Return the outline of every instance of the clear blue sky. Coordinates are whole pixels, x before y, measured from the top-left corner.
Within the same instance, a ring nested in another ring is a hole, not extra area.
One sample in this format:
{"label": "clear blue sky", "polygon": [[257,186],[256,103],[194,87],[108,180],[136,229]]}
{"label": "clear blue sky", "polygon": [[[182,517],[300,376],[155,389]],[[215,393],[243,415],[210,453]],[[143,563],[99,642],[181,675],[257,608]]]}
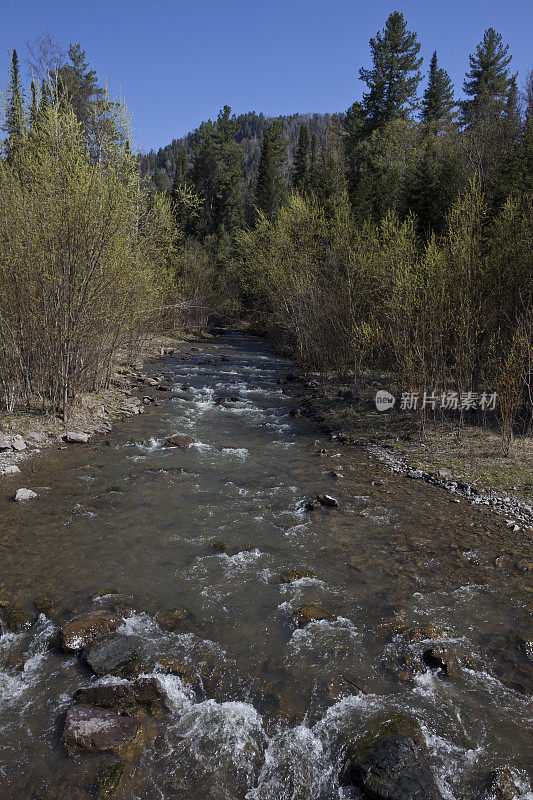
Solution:
{"label": "clear blue sky", "polygon": [[133,116],[136,145],[144,150],[159,148],[198,126],[203,119],[216,117],[219,107],[229,103],[236,114],[252,110],[270,115],[304,112],[341,112],[362,95],[363,86],[356,76],[360,65],[369,65],[368,41],[384,23],[391,10],[402,10],[411,30],[415,30],[421,43],[425,69],[435,47],[459,94],[470,54],[489,25],[501,32],[513,55],[512,68],[519,73],[520,87],[532,66],[533,0],[404,0],[400,2],[377,0],[156,0],[150,3],[137,0],[93,0],[82,4],[79,0],[25,0],[19,3],[2,0],[0,15],[0,66],[7,75],[10,48],[16,47],[22,58],[26,42],[46,30],[66,49],[71,42],[80,42],[102,82],[107,79],[111,94],[120,89]]}

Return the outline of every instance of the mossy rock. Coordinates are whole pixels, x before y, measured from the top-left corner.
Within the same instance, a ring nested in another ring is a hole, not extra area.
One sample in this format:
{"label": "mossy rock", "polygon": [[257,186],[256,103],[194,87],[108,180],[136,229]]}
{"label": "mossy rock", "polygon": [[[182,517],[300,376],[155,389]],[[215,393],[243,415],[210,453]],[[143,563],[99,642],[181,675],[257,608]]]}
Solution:
{"label": "mossy rock", "polygon": [[103,769],[98,774],[95,781],[95,791],[98,798],[107,798],[112,796],[118,788],[124,771],[124,765],[121,760]]}
{"label": "mossy rock", "polygon": [[300,580],[304,578],[314,578],[315,576],[312,571],[293,569],[288,569],[281,573],[281,577],[282,583],[292,583],[296,581]]}
{"label": "mossy rock", "polygon": [[32,621],[32,616],[23,608],[17,604],[9,600],[0,597],[0,618],[5,624],[8,630],[14,632],[30,625]]}

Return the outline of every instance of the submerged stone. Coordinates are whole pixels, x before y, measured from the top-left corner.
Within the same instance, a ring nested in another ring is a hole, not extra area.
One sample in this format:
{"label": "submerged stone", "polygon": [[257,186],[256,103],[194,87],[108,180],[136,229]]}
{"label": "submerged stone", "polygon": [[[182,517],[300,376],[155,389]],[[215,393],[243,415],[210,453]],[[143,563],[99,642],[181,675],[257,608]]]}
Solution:
{"label": "submerged stone", "polygon": [[397,713],[393,717],[376,724],[367,734],[359,738],[349,747],[340,778],[342,784],[356,787],[362,792],[364,797],[378,800],[442,800],[442,796],[435,782],[428,763],[426,746],[418,724],[414,720]]}
{"label": "submerged stone", "polygon": [[297,628],[303,628],[311,622],[316,621],[331,619],[333,615],[325,608],[317,604],[309,604],[300,607],[293,611],[290,618],[293,625]]}
{"label": "submerged stone", "polygon": [[188,449],[195,443],[195,439],[190,436],[180,434],[176,434],[165,439],[165,447],[178,447],[184,449]]}

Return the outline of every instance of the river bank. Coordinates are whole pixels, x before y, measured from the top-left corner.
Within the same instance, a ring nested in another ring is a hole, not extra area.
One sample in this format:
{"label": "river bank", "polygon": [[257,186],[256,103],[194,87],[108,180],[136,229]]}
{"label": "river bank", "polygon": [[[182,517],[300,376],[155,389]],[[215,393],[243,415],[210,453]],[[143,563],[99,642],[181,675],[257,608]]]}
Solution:
{"label": "river bank", "polygon": [[[150,403],[144,403],[135,396],[134,391],[144,383],[143,369],[146,363],[157,363],[158,359],[171,355],[183,346],[190,346],[191,342],[206,340],[206,335],[180,333],[178,337],[161,334],[147,336],[135,350],[134,355],[123,350],[118,354],[109,388],[98,392],[86,393],[75,398],[66,423],[59,414],[25,409],[0,415],[0,477],[22,473],[29,457],[50,446],[64,446],[70,443],[85,443],[96,434],[108,434],[118,420],[140,413],[144,413],[152,402],[158,403],[153,397]],[[156,382],[154,375],[149,379],[162,391],[166,390],[164,375],[160,375]]]}
{"label": "river bank", "polygon": [[436,424],[428,422],[423,430],[415,413],[392,411],[378,411],[373,398],[380,384],[368,386],[360,394],[353,391],[353,385],[334,373],[327,378],[317,373],[297,373],[290,374],[291,382],[295,380],[305,388],[295,414],[313,419],[330,439],[348,446],[361,447],[389,470],[413,480],[424,481],[440,487],[451,495],[451,502],[459,502],[459,497],[477,506],[485,506],[505,517],[510,527],[533,530],[533,437],[517,436],[508,456],[502,455],[500,434],[490,428],[464,424],[460,430],[457,421],[452,419]]}

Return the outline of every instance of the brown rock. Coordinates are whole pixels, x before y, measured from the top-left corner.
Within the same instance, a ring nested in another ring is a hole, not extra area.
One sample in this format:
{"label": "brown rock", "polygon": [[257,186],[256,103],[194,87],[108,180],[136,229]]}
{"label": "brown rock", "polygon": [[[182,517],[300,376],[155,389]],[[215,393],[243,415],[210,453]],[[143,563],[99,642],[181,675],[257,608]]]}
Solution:
{"label": "brown rock", "polygon": [[302,628],[309,624],[310,622],[328,619],[332,619],[332,614],[325,608],[317,604],[311,604],[302,606],[293,611],[291,615],[291,623],[297,628]]}
{"label": "brown rock", "polygon": [[122,619],[102,611],[100,612],[95,612],[89,615],[66,624],[59,632],[59,645],[62,650],[66,652],[76,652],[117,630],[122,623]]}
{"label": "brown rock", "polygon": [[176,434],[165,439],[165,447],[178,447],[184,449],[189,449],[191,445],[195,443],[195,439],[190,436],[180,434]]}
{"label": "brown rock", "polygon": [[68,750],[80,749],[87,750],[109,750],[116,751],[130,743],[136,734],[139,727],[137,721],[128,716],[121,715],[109,710],[89,705],[79,704],[69,708],[66,713],[62,737],[63,743]]}

